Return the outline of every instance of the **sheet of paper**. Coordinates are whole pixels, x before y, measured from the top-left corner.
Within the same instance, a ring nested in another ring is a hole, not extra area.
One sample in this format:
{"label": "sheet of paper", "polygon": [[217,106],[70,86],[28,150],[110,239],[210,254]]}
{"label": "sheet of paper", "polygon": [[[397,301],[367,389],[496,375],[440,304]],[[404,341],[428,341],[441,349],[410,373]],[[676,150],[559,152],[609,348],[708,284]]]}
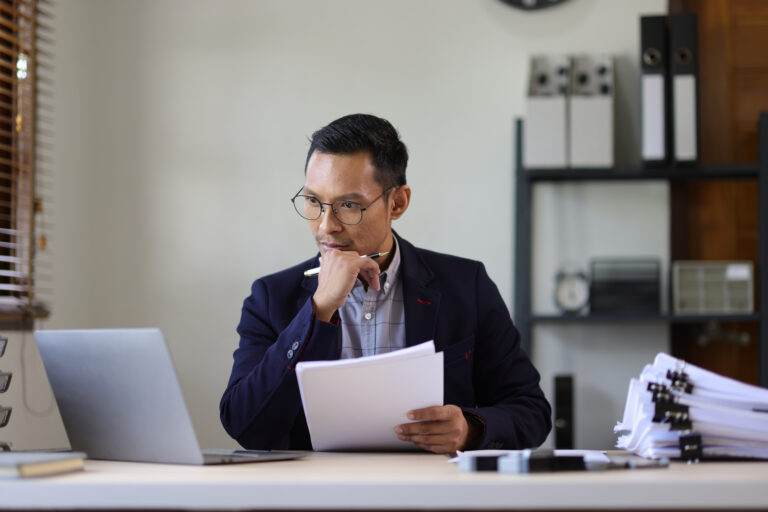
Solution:
{"label": "sheet of paper", "polygon": [[370,356],[348,359],[314,361],[298,362],[296,371],[309,369],[340,366],[360,366],[374,364],[382,361],[393,360],[400,360],[419,357],[435,353],[434,341],[428,341],[420,344],[386,353]]}
{"label": "sheet of paper", "polygon": [[443,353],[434,353],[434,343],[429,343],[382,355],[334,361],[302,362],[296,368],[299,387],[314,451],[340,450],[415,449],[414,445],[399,440],[394,432],[395,425],[409,422],[405,415],[409,410],[443,404]]}

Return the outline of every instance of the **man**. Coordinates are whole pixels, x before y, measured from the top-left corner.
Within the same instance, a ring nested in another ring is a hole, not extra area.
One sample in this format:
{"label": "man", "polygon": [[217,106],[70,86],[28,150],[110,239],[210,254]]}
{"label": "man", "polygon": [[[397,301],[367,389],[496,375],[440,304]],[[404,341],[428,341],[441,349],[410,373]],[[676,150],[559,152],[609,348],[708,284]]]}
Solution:
{"label": "man", "polygon": [[[292,200],[297,212],[307,220],[319,250],[319,255],[284,271],[257,280],[244,303],[239,327],[240,345],[235,352],[233,370],[220,405],[221,420],[228,433],[248,449],[312,449],[294,370],[298,361],[327,360],[386,352],[432,340],[444,354],[444,405],[407,412],[410,423],[392,426],[400,439],[437,453],[484,448],[525,448],[540,445],[551,428],[550,407],[539,386],[539,375],[521,348],[519,336],[504,303],[481,263],[416,248],[391,230],[392,221],[404,215],[412,195],[405,178],[408,154],[397,132],[387,120],[358,113],[338,119],[313,134],[305,167],[305,184]],[[304,276],[306,270],[320,266],[319,276]]]}

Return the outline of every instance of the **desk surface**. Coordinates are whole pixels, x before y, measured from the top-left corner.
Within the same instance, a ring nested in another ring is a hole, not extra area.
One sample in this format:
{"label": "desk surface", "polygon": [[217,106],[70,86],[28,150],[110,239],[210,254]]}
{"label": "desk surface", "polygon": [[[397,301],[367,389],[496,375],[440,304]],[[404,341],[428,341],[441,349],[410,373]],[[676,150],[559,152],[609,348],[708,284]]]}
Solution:
{"label": "desk surface", "polygon": [[38,479],[0,480],[0,508],[31,509],[238,509],[515,509],[725,508],[768,508],[768,462],[742,462],[686,464],[674,462],[669,468],[523,475],[461,472],[442,455],[407,453],[388,454],[312,453],[303,460],[205,467],[94,461],[86,461],[86,471]]}

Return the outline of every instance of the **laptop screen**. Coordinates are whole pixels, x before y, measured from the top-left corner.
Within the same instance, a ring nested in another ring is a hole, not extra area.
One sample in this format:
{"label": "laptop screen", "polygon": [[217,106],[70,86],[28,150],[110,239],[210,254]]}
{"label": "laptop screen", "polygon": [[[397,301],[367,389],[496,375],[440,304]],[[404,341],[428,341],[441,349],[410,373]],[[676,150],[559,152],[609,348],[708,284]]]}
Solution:
{"label": "laptop screen", "polygon": [[202,456],[165,341],[159,329],[114,329],[110,330],[52,330],[35,332],[35,338],[73,450],[86,452],[90,458],[114,460],[195,464],[202,464]]}

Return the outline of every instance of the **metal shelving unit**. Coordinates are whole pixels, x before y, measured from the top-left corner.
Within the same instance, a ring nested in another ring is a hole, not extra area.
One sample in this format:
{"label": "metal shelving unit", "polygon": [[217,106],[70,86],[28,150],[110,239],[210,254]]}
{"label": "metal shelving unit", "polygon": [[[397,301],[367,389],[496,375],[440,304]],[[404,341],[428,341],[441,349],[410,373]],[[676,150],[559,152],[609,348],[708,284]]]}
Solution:
{"label": "metal shelving unit", "polygon": [[[768,113],[761,113],[759,120],[759,163],[755,165],[667,167],[661,168],[565,169],[546,169],[528,170],[523,165],[522,157],[523,123],[522,119],[516,119],[516,158],[515,162],[516,204],[514,215],[515,233],[515,245],[514,320],[520,332],[524,348],[530,355],[533,345],[532,332],[534,323],[581,324],[664,323],[757,322],[759,326],[759,385],[768,388],[768,295],[768,181]],[[758,233],[759,237],[757,278],[756,282],[759,310],[753,314],[741,315],[676,315],[672,314],[602,315],[534,315],[531,309],[531,228],[532,224],[531,205],[532,189],[535,184],[543,182],[654,180],[678,181],[687,180],[718,180],[751,179],[758,181]]]}

